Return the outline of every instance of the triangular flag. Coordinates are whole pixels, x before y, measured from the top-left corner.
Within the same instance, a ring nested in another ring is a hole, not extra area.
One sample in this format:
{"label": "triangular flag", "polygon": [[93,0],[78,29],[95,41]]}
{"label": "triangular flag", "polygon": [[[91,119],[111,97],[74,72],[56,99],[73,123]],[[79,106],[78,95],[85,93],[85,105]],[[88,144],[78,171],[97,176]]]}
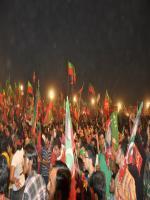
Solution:
{"label": "triangular flag", "polygon": [[74,143],[73,132],[71,117],[70,113],[69,102],[68,98],[67,97],[66,105],[66,109],[65,126],[65,139],[66,155],[66,164],[70,170],[72,174],[72,178],[71,187],[70,198],[68,199],[74,200],[76,199],[75,182],[75,164],[73,150]]}

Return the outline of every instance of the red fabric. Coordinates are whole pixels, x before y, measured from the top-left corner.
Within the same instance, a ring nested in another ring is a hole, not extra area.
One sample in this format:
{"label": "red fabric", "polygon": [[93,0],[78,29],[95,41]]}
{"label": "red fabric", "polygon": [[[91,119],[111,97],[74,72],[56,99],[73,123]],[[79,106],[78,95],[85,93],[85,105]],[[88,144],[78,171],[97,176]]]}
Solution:
{"label": "red fabric", "polygon": [[120,182],[121,182],[125,174],[126,168],[127,168],[126,164],[121,168],[119,170],[119,177],[118,177]]}
{"label": "red fabric", "polygon": [[71,184],[71,188],[69,198],[69,200],[76,200],[76,184],[75,177],[76,176],[72,177]]}

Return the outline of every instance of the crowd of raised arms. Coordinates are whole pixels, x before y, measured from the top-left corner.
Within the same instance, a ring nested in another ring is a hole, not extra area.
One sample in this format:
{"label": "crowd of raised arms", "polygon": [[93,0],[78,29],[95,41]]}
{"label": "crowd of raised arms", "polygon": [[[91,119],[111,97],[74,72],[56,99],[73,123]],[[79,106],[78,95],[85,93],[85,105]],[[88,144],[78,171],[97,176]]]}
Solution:
{"label": "crowd of raised arms", "polygon": [[[135,110],[131,112],[128,109],[128,116],[125,110],[117,112],[112,109],[108,98],[101,105],[97,100],[95,108],[88,108],[88,105],[81,102],[78,104],[72,102],[71,98],[67,99],[65,108],[64,103],[64,99],[62,94],[56,104],[50,100],[42,99],[39,94],[39,87],[36,92],[28,82],[27,92],[23,91],[19,84],[15,84],[14,88],[7,82],[6,86],[0,89],[0,199],[23,200],[95,200],[150,200],[150,116],[142,113],[142,104]],[[81,92],[78,93],[80,101],[81,101]]]}

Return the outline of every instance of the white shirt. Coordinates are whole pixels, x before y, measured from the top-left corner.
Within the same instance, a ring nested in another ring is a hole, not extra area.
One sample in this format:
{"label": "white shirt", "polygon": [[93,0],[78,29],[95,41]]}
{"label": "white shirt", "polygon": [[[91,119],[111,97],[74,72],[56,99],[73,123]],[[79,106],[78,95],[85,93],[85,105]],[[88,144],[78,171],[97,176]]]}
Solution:
{"label": "white shirt", "polygon": [[[23,147],[21,150],[17,150],[13,156],[11,164],[11,166],[14,166],[15,167],[14,176],[15,178],[19,179],[20,183],[21,183],[21,187],[23,187],[25,183],[25,177],[23,173],[24,156],[24,152]],[[15,186],[17,185],[13,184],[13,191],[15,191],[20,190]]]}

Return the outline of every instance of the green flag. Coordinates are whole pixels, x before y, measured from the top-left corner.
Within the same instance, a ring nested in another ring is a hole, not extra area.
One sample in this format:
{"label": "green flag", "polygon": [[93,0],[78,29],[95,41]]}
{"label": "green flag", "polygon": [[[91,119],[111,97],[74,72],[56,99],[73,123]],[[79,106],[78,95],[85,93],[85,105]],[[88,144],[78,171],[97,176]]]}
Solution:
{"label": "green flag", "polygon": [[118,123],[118,119],[116,111],[115,113],[114,111],[111,115],[111,125],[112,139],[112,144],[114,145],[115,149],[116,150],[117,150],[119,142],[119,138]]}

